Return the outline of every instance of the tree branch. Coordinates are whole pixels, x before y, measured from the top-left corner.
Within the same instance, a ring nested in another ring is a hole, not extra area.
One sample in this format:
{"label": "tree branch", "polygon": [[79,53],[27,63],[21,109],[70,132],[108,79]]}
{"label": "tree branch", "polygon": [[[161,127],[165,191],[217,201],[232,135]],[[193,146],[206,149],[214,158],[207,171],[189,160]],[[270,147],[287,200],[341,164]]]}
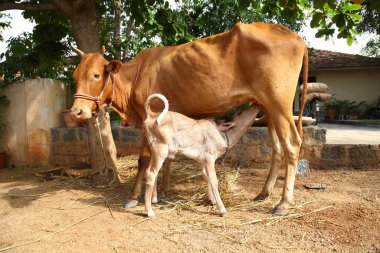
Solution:
{"label": "tree branch", "polygon": [[38,4],[18,3],[1,3],[0,6],[0,11],[11,10],[17,10],[36,11],[41,11],[58,10],[58,8],[52,4],[47,3],[45,4]]}

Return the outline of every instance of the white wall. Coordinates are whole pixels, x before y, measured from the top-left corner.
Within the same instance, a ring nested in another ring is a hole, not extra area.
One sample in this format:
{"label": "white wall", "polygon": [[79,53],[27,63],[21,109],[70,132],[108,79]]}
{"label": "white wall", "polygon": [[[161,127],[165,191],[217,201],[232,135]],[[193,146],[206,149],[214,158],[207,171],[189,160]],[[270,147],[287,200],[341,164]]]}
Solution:
{"label": "white wall", "polygon": [[347,99],[353,101],[366,101],[370,103],[377,103],[380,96],[380,69],[375,70],[361,70],[339,71],[331,71],[317,72],[315,73],[311,72],[310,75],[315,75],[317,78],[317,82],[325,83],[332,89],[331,93],[334,94],[337,99],[342,100]]}
{"label": "white wall", "polygon": [[61,113],[66,107],[66,86],[61,82],[56,80],[46,79],[35,79],[22,82],[16,82],[0,93],[7,95],[11,103],[6,112],[6,118],[8,123],[2,141],[2,146],[8,154],[10,159],[9,163],[16,166],[27,165],[32,167],[48,165],[49,160],[51,135],[50,128],[63,126],[63,122]]}

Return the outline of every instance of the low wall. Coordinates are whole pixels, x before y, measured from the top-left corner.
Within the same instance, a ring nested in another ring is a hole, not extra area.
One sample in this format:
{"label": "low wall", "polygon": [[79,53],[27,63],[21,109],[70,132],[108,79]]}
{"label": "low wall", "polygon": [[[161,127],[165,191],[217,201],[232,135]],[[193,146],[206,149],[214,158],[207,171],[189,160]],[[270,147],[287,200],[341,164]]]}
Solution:
{"label": "low wall", "polygon": [[[75,128],[51,128],[51,149],[50,164],[54,166],[61,166],[65,167],[78,166],[90,164],[90,158],[88,144],[87,129],[83,127]],[[255,127],[249,129],[246,133],[239,141],[235,147],[228,151],[226,158],[228,160],[243,163],[243,165],[253,165],[259,167],[269,167],[271,159],[271,145],[266,127]],[[308,160],[312,169],[319,169],[321,165],[326,163],[323,159],[324,150],[326,139],[326,130],[318,127],[304,127],[304,146],[300,156]],[[124,156],[139,153],[139,149],[141,144],[141,133],[136,129],[129,127],[125,128],[111,128],[117,149],[118,156]]]}
{"label": "low wall", "polygon": [[367,145],[363,144],[355,145],[326,144],[323,149],[322,154],[323,159],[322,159],[320,168],[322,169],[347,168],[361,169],[365,168],[372,169],[380,169],[380,145]]}

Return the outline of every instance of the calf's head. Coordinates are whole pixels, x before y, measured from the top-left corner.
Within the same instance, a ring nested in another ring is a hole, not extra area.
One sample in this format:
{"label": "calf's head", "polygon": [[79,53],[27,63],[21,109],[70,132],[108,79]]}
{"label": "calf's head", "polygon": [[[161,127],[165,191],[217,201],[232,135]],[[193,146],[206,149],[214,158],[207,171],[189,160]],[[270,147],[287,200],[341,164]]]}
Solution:
{"label": "calf's head", "polygon": [[113,98],[113,78],[107,78],[110,76],[118,73],[122,62],[116,60],[109,62],[104,58],[104,47],[101,53],[96,53],[86,54],[76,48],[75,50],[81,57],[80,63],[73,72],[73,77],[76,87],[76,92],[74,96],[74,102],[71,111],[71,118],[76,122],[84,121],[89,119],[98,112],[99,108],[108,103],[110,103]]}

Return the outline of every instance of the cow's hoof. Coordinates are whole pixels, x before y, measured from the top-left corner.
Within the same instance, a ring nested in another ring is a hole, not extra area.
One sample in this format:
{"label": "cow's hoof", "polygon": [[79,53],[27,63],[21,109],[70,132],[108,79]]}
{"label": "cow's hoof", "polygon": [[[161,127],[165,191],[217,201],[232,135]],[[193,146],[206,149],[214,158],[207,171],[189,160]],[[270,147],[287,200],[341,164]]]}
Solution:
{"label": "cow's hoof", "polygon": [[138,205],[138,200],[128,199],[124,207],[125,208],[130,208],[134,207]]}
{"label": "cow's hoof", "polygon": [[284,216],[288,214],[289,212],[289,210],[284,208],[278,207],[276,207],[272,209],[272,214],[276,215],[277,216]]}
{"label": "cow's hoof", "polygon": [[155,214],[153,210],[149,210],[147,213],[148,218],[149,217],[153,217]]}
{"label": "cow's hoof", "polygon": [[269,196],[269,194],[265,193],[261,193],[257,195],[254,199],[254,201],[262,201],[266,200]]}
{"label": "cow's hoof", "polygon": [[151,201],[154,205],[155,204],[158,203],[158,199],[157,196],[155,197],[153,197]]}

